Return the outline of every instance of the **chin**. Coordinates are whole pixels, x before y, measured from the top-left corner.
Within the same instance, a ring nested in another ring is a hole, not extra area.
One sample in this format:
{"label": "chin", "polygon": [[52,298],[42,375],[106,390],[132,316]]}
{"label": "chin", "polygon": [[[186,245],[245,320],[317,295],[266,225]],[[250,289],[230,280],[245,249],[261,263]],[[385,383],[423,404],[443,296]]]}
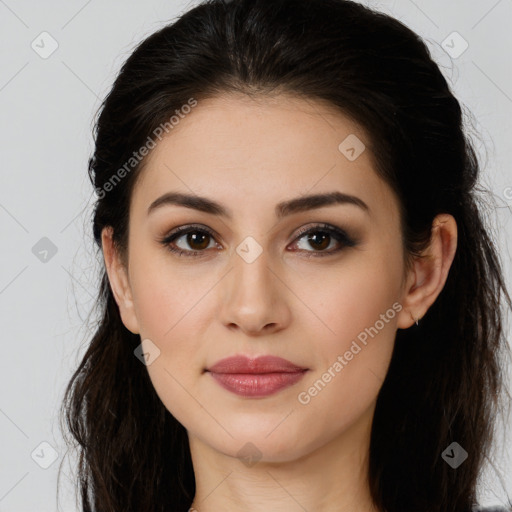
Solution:
{"label": "chin", "polygon": [[222,439],[210,439],[206,438],[206,442],[214,449],[231,457],[236,458],[249,467],[257,462],[280,463],[293,462],[307,454],[314,443],[308,443],[303,436],[290,436],[286,428],[279,432],[279,427],[269,435],[269,432],[273,429],[264,428],[258,429],[253,426],[251,429],[236,430],[233,426],[230,430],[233,438],[227,435],[222,437]]}

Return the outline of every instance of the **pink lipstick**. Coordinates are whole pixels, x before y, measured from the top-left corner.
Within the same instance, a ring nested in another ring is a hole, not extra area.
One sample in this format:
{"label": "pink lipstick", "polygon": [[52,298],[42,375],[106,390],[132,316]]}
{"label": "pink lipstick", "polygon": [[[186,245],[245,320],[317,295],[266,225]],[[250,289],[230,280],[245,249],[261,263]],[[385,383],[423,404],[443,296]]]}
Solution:
{"label": "pink lipstick", "polygon": [[252,359],[246,356],[239,355],[222,359],[206,370],[222,387],[238,395],[248,397],[266,397],[298,382],[308,370],[285,359],[274,356],[262,356]]}

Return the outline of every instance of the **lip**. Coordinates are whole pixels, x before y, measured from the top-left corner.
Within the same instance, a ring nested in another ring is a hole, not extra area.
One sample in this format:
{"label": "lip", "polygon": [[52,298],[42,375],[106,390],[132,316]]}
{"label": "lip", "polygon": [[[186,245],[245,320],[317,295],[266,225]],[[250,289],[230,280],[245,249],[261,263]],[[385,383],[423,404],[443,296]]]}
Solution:
{"label": "lip", "polygon": [[275,356],[268,355],[252,358],[242,355],[236,355],[220,360],[205,370],[213,373],[232,374],[252,374],[275,373],[288,373],[306,370],[308,369],[297,365],[285,359]]}
{"label": "lip", "polygon": [[298,382],[308,370],[285,359],[274,356],[262,356],[252,359],[246,356],[238,355],[223,359],[205,370],[225,389],[241,396],[250,397],[262,397],[271,395]]}

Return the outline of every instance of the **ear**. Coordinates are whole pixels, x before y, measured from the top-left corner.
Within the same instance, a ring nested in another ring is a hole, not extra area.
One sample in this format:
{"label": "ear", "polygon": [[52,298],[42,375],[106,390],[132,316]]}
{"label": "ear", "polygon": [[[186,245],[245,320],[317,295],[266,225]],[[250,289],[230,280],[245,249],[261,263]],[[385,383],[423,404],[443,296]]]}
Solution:
{"label": "ear", "polygon": [[407,282],[401,303],[403,307],[398,317],[397,328],[407,329],[415,323],[413,318],[418,319],[422,318],[441,292],[444,286],[456,252],[457,244],[457,225],[453,216],[446,214],[440,214],[434,219],[431,234],[430,245],[422,256],[415,259],[413,268],[408,275]]}
{"label": "ear", "polygon": [[110,284],[115,300],[119,308],[121,318],[125,327],[135,334],[139,334],[139,325],[136,317],[131,289],[129,282],[127,270],[121,260],[112,238],[113,229],[110,225],[102,229],[101,235],[103,255]]}

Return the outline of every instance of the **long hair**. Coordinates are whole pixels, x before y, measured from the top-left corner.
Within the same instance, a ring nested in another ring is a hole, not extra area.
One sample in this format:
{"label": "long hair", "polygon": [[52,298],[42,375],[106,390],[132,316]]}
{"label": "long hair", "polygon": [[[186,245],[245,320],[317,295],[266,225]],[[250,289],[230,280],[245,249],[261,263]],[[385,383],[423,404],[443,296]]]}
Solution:
{"label": "long hair", "polygon": [[[258,95],[289,93],[307,100],[324,101],[365,128],[376,173],[394,190],[399,201],[404,253],[408,264],[429,244],[433,219],[441,212],[453,215],[458,225],[458,247],[445,286],[418,326],[398,331],[391,363],[379,394],[371,432],[369,478],[374,503],[390,512],[468,512],[477,502],[477,482],[488,457],[505,380],[500,362],[508,356],[504,325],[505,311],[512,309],[497,251],[485,223],[478,195],[479,162],[464,125],[462,109],[422,39],[398,20],[348,0],[205,0],[142,41],[125,62],[99,110],[94,129],[95,150],[89,161],[89,176],[97,194],[93,218],[93,235],[100,252],[102,228],[112,225],[115,243],[122,256],[126,255],[131,192],[146,160],[132,161],[134,151],[160,137],[162,125],[172,135],[170,117],[187,104],[231,92]],[[186,430],[164,407],[152,385],[146,368],[133,354],[142,339],[124,328],[104,267],[98,297],[100,321],[82,360],[67,386],[61,411],[79,454],[78,476],[83,512],[183,512],[190,506],[196,489]],[[470,454],[456,470],[446,463],[441,453],[455,441]]]}

